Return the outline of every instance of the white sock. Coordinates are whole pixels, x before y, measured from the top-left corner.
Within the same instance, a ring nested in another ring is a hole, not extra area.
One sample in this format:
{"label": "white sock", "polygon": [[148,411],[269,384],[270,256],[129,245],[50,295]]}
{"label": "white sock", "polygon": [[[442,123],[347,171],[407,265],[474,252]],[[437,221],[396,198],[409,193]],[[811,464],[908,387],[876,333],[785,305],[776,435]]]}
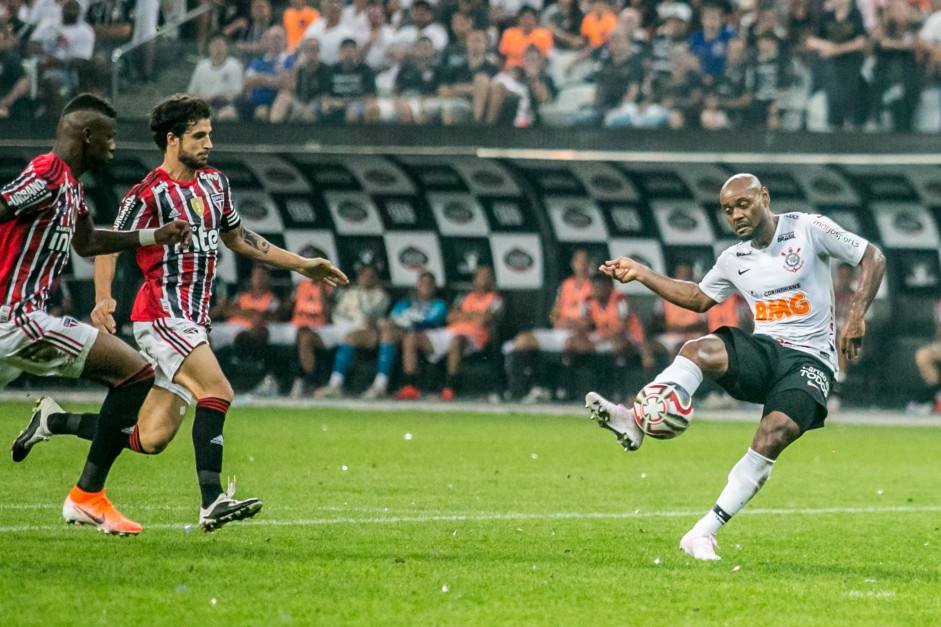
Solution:
{"label": "white sock", "polygon": [[373,383],[372,382],[372,387],[376,389],[384,392],[387,390],[389,378],[386,374],[379,373],[376,376]]}
{"label": "white sock", "polygon": [[677,384],[687,391],[691,398],[695,392],[703,381],[703,374],[699,367],[693,362],[687,358],[678,355],[670,365],[654,378],[653,383],[662,383],[669,382]]}
{"label": "white sock", "polygon": [[345,380],[345,376],[337,372],[333,372],[330,377],[328,386],[337,388],[342,387]]}
{"label": "white sock", "polygon": [[716,504],[694,527],[714,535],[732,516],[740,511],[761,488],[771,473],[775,461],[761,455],[749,448],[747,452],[732,469],[728,477],[728,483],[718,498]]}

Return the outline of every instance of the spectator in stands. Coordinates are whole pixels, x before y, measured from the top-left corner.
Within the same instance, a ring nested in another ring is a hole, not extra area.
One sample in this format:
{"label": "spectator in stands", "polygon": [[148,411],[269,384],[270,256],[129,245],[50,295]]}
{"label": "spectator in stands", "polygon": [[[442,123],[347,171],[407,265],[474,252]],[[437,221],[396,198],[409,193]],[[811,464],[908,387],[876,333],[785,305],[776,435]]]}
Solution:
{"label": "spectator in stands", "polygon": [[291,324],[296,330],[294,341],[297,348],[298,363],[300,371],[293,381],[289,397],[296,399],[306,397],[316,386],[316,349],[333,348],[343,339],[342,329],[337,329],[329,325],[332,309],[331,288],[318,281],[305,279],[295,287]]}
{"label": "spectator in stands", "polygon": [[432,39],[422,35],[411,49],[408,59],[401,66],[394,82],[394,114],[400,124],[425,124],[436,111],[429,110],[426,106],[426,102],[437,95],[441,75],[436,69],[437,54]]}
{"label": "spectator in stands", "polygon": [[523,67],[511,67],[499,73],[489,82],[483,116],[484,122],[488,125],[526,127],[538,124],[539,118],[538,110],[540,106],[553,100],[557,92],[554,82],[545,70],[546,62],[541,50],[536,45],[530,45],[524,52]]}
{"label": "spectator in stands", "polygon": [[402,26],[395,32],[394,44],[409,47],[413,46],[422,37],[428,37],[437,51],[443,51],[449,42],[447,30],[441,23],[435,22],[433,9],[426,0],[414,0],[409,11],[410,23]]}
{"label": "spectator in stands", "polygon": [[542,17],[542,25],[550,31],[553,37],[554,47],[559,50],[578,50],[584,47],[587,41],[581,33],[584,15],[580,8],[579,3],[575,0],[559,0],[544,11]]}
{"label": "spectator in stands", "polygon": [[870,117],[877,127],[881,125],[884,112],[891,115],[891,130],[907,132],[912,130],[915,108],[920,95],[922,70],[916,57],[918,38],[918,15],[913,7],[905,0],[890,0],[872,34],[872,40],[875,50],[875,61],[871,94]]}
{"label": "spectator in stands", "polygon": [[916,350],[915,361],[925,387],[920,397],[909,404],[908,408],[911,413],[928,413],[941,414],[941,300],[937,300],[934,307],[935,329],[934,340]]}
{"label": "spectator in stands", "polygon": [[705,105],[700,117],[702,127],[707,130],[738,128],[750,126],[754,98],[755,76],[754,68],[748,58],[745,41],[740,38],[733,38],[727,42],[727,55],[725,68],[712,87],[705,99]]}
{"label": "spectator in stands", "polygon": [[843,128],[850,130],[857,128],[862,122],[866,105],[863,88],[861,73],[867,39],[862,16],[851,0],[831,0],[830,9],[822,16],[815,36],[808,37],[806,44],[808,49],[816,53],[819,60],[816,66],[817,81],[827,95],[828,123],[834,131]]}
{"label": "spectator in stands", "polygon": [[699,120],[703,101],[703,85],[696,58],[689,52],[685,43],[675,43],[672,48],[672,72],[668,75],[655,75],[654,79],[649,81],[639,104],[635,107],[627,106],[609,113],[605,120],[605,127],[661,128],[667,126],[674,129],[680,129]]}
{"label": "spectator in stands", "polygon": [[752,126],[763,127],[773,130],[779,128],[781,104],[785,97],[785,91],[791,84],[791,65],[781,52],[781,40],[771,32],[763,32],[757,36],[757,52],[754,65],[755,82],[754,89],[754,99],[749,117]]}
{"label": "spectator in stands", "polygon": [[343,13],[341,21],[346,27],[356,33],[361,33],[369,29],[368,12],[369,0],[353,0],[344,7]]}
{"label": "spectator in stands", "polygon": [[559,285],[550,314],[551,329],[535,329],[522,332],[502,347],[507,359],[506,363],[511,397],[522,397],[525,403],[545,402],[552,399],[548,373],[543,360],[543,352],[558,353],[567,352],[574,333],[589,328],[588,303],[593,294],[591,276],[592,264],[588,251],[584,249],[575,249],[569,262],[572,274]]}
{"label": "spectator in stands", "polygon": [[918,47],[925,54],[926,76],[933,78],[941,75],[941,0],[930,0],[931,11],[918,34]]}
{"label": "spectator in stands", "polygon": [[323,0],[321,6],[323,13],[322,19],[315,21],[304,34],[304,38],[316,38],[320,44],[320,53],[322,62],[331,66],[340,62],[340,48],[345,41],[350,40],[357,44],[367,36],[368,31],[355,32],[342,22],[343,10],[343,0]]}
{"label": "spectator in stands", "polygon": [[[295,61],[294,57],[287,52],[284,28],[280,26],[273,26],[261,37],[266,51],[252,60],[246,69],[243,82],[243,89],[245,96],[246,113],[242,119],[268,122],[277,98],[290,99],[291,71]],[[278,109],[283,108],[283,104],[279,103]]]}
{"label": "spectator in stands", "polygon": [[330,97],[331,77],[331,69],[321,62],[319,51],[320,44],[315,38],[303,39],[297,50],[296,62],[292,71],[291,85],[288,89],[291,95],[291,99],[285,98],[279,99],[271,113],[271,122],[278,123],[289,119],[307,122],[317,122],[323,118],[323,100]]}
{"label": "spectator in stands", "polygon": [[[316,391],[316,396],[320,398],[340,398],[343,394],[342,388],[347,374],[353,363],[356,349],[372,349],[376,347],[378,339],[377,323],[385,314],[389,306],[389,296],[379,284],[379,275],[376,267],[371,265],[362,267],[358,274],[356,284],[339,292],[337,303],[332,314],[333,331],[341,333],[342,341],[338,347],[328,385]],[[321,343],[325,344],[322,328],[315,333],[321,337]]]}
{"label": "spectator in stands", "polygon": [[368,38],[363,42],[360,53],[366,65],[377,72],[387,68],[390,63],[388,55],[389,49],[393,45],[395,32],[394,28],[387,23],[385,6],[377,2],[370,5],[367,11],[368,29]]}
{"label": "spectator in stands", "polygon": [[595,51],[606,43],[609,35],[618,25],[618,18],[611,8],[610,0],[590,0],[590,9],[585,15],[581,24],[580,33],[587,41],[589,47]]}
{"label": "spectator in stands", "polygon": [[487,58],[487,34],[483,31],[475,30],[468,33],[465,53],[462,60],[456,53],[451,57],[452,63],[443,63],[438,67],[439,79],[438,95],[442,123],[446,125],[467,122],[473,113],[475,119],[480,119],[486,104],[486,97],[490,81],[498,72],[496,65]]}
{"label": "spectator in stands", "polygon": [[308,0],[289,0],[289,6],[284,11],[282,19],[286,34],[287,47],[290,54],[295,54],[297,46],[310,26],[320,18],[320,13],[314,7],[310,6]]}
{"label": "spectator in stands", "polygon": [[361,61],[356,40],[348,39],[342,42],[340,49],[340,62],[332,68],[330,75],[330,95],[321,102],[321,114],[325,121],[336,123],[344,122],[350,124],[366,121],[374,121],[380,119],[375,96],[376,92],[375,76],[371,68]]}
{"label": "spectator in stands", "polygon": [[11,27],[0,24],[0,119],[27,119],[31,114],[31,110],[29,98],[30,82],[24,71],[17,49],[17,39]]}
{"label": "spectator in stands", "polygon": [[596,90],[592,104],[576,113],[573,124],[599,125],[609,112],[632,108],[636,110],[637,103],[645,77],[644,59],[633,53],[629,34],[621,30],[614,30],[609,36],[605,46],[606,52],[595,79]]}
{"label": "spectator in stands", "polygon": [[676,44],[687,42],[689,25],[692,15],[692,11],[688,5],[674,2],[668,5],[659,7],[660,23],[651,42],[650,51],[650,80],[657,81],[667,79],[673,73],[673,49]]}
{"label": "spectator in stands", "polygon": [[264,41],[264,37],[276,23],[273,18],[271,5],[269,0],[251,0],[249,17],[240,14],[222,28],[223,33],[234,42],[235,48],[241,56],[243,62],[248,63],[253,59],[266,53],[267,48]]}
{"label": "spectator in stands", "polygon": [[471,28],[474,30],[482,30],[486,31],[491,25],[487,3],[482,0],[457,0],[456,5],[452,2],[443,7],[443,22],[446,24],[451,24],[449,12],[458,12],[470,18],[471,22]]}
{"label": "spectator in stands", "polygon": [[133,32],[133,12],[134,6],[132,0],[98,0],[91,3],[86,16],[86,20],[92,28],[95,34],[95,52],[93,58],[95,69],[98,75],[97,82],[104,86],[109,84],[112,54],[114,50],[128,43],[131,39]]}
{"label": "spectator in stands", "polygon": [[[657,316],[661,324],[662,332],[653,338],[654,345],[659,352],[665,353],[667,360],[671,361],[685,342],[691,339],[699,337],[708,331],[707,319],[705,315],[675,305],[665,300],[659,299],[656,304]],[[675,267],[671,276],[675,279],[682,281],[694,281],[692,266],[687,263],[678,263]]]}
{"label": "spectator in stands", "polygon": [[278,392],[277,381],[271,372],[268,325],[282,318],[283,310],[281,302],[271,287],[270,273],[267,267],[261,264],[255,264],[252,269],[247,288],[236,295],[233,299],[215,304],[210,314],[213,318],[226,321],[220,324],[215,324],[213,331],[218,335],[232,336],[234,349],[238,354],[265,361],[267,374],[254,392],[263,396],[275,396]]}
{"label": "spectator in stands", "polygon": [[197,0],[201,6],[209,5],[210,9],[199,16],[196,23],[197,51],[200,56],[207,54],[209,38],[216,32],[222,32],[224,27],[239,18],[243,18],[247,21],[250,17],[250,0],[234,0],[230,1],[218,0]]}
{"label": "spectator in stands", "polygon": [[694,32],[689,41],[689,50],[699,61],[700,69],[706,84],[711,86],[721,76],[724,70],[726,61],[726,49],[729,41],[735,36],[735,32],[725,24],[725,6],[718,4],[704,4],[701,12],[702,31]]}
{"label": "spectator in stands", "polygon": [[538,13],[543,8],[544,0],[489,0],[489,18],[488,22],[493,31],[498,33],[504,31],[518,21],[519,12],[525,7],[529,7]]}
{"label": "spectator in stands", "polygon": [[39,60],[39,73],[45,112],[49,115],[58,116],[66,100],[70,99],[79,89],[100,90],[101,86],[95,83],[92,62],[95,40],[94,30],[85,22],[80,20],[80,4],[75,0],[65,0],[62,6],[62,23],[48,22],[40,25],[32,34],[30,42],[31,51]]}
{"label": "spectator in stands", "polygon": [[[23,0],[5,0],[5,2],[0,2],[0,30],[4,30],[8,35],[12,37],[13,43],[10,49],[16,50],[19,55],[26,51],[22,46],[28,38],[28,35],[34,26],[25,20],[29,13],[29,7],[25,5]],[[9,45],[8,41],[5,45]]]}
{"label": "spectator in stands", "polygon": [[419,360],[422,355],[431,363],[436,363],[447,354],[447,361],[445,387],[441,391],[441,400],[455,400],[454,390],[457,373],[463,358],[471,354],[479,352],[487,346],[500,321],[503,311],[503,299],[495,289],[495,280],[493,269],[487,265],[479,265],[474,274],[472,291],[461,296],[454,302],[447,318],[447,326],[443,329],[435,329],[408,334],[402,339],[404,386],[394,395],[397,400],[421,399],[421,393],[417,387]]}
{"label": "spectator in stands", "polygon": [[554,44],[552,34],[549,29],[538,27],[538,12],[533,8],[527,5],[520,9],[517,19],[517,26],[505,29],[501,38],[498,50],[504,60],[503,69],[523,67],[525,51],[531,46],[535,46],[545,58],[551,54]]}
{"label": "spectator in stands", "polygon": [[221,33],[216,33],[209,39],[209,57],[199,61],[194,71],[187,89],[188,93],[203,98],[212,105],[215,119],[222,120],[238,120],[237,101],[243,90],[243,69],[241,63],[233,57],[229,56],[227,38]]}
{"label": "spectator in stands", "polygon": [[388,393],[389,378],[396,361],[397,350],[406,334],[412,334],[442,327],[446,321],[448,310],[444,301],[437,297],[437,286],[434,274],[426,271],[419,276],[414,294],[396,302],[388,318],[379,321],[379,351],[376,376],[370,387],[362,394],[362,398],[369,400],[384,398]]}

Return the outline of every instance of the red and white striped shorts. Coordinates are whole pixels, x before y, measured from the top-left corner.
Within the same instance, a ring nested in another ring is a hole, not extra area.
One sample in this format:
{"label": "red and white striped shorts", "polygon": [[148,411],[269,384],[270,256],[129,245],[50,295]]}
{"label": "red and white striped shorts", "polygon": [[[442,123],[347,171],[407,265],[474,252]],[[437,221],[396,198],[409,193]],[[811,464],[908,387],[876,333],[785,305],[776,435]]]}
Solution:
{"label": "red and white striped shorts", "polygon": [[134,336],[142,354],[153,366],[155,373],[155,386],[165,389],[177,395],[189,404],[193,404],[193,397],[188,389],[172,381],[185,359],[199,345],[208,343],[208,336],[205,327],[181,318],[162,318],[153,321],[133,323]]}
{"label": "red and white striped shorts", "polygon": [[4,387],[19,376],[23,371],[42,376],[60,376],[78,378],[83,372],[88,354],[97,337],[97,329],[70,317],[54,317],[43,311],[35,311],[17,315],[0,324],[0,388]]}

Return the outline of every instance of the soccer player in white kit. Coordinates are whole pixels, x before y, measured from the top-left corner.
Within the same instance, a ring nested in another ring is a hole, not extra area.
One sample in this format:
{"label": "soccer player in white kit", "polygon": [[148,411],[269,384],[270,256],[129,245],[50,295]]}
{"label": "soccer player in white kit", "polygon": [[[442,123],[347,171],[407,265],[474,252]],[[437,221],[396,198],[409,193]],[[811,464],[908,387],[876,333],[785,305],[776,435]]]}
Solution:
{"label": "soccer player in white kit", "polygon": [[[825,216],[800,213],[772,214],[769,192],[753,174],[735,174],[722,187],[719,198],[724,215],[740,242],[726,249],[699,284],[668,278],[625,256],[605,263],[600,270],[622,282],[638,281],[669,302],[702,313],[738,291],[747,300],[756,321],[753,335],[733,327],[722,327],[709,335],[686,342],[674,362],[658,375],[650,385],[669,382],[684,389],[691,398],[705,376],[711,378],[736,399],[764,405],[761,422],[749,450],[733,468],[715,506],[682,538],[679,548],[698,560],[718,560],[715,533],[761,489],[781,452],[807,430],[822,427],[827,414],[827,398],[838,369],[838,350],[848,360],[857,359],[866,328],[864,316],[880,285],[886,264],[881,251],[863,238],[846,231]],[[585,397],[592,418],[615,433],[626,450],[638,450],[644,436],[631,411],[592,392]],[[836,338],[830,258],[861,266],[859,284],[840,338]]]}

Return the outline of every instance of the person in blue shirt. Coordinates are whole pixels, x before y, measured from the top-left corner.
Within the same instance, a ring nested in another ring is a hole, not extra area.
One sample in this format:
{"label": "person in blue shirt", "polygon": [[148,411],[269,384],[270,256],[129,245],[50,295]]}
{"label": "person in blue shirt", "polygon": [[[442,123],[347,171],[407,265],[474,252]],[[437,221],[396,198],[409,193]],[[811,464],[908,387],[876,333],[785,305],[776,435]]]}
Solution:
{"label": "person in blue shirt", "polygon": [[264,47],[264,53],[256,57],[249,63],[244,75],[243,88],[248,109],[246,119],[262,122],[268,122],[272,108],[280,108],[275,104],[277,98],[291,99],[290,89],[292,76],[291,70],[294,65],[295,59],[287,50],[286,36],[283,26],[272,26],[266,31],[261,40]]}
{"label": "person in blue shirt", "polygon": [[725,14],[724,8],[720,5],[712,4],[704,4],[701,18],[702,30],[695,33],[689,38],[689,51],[699,59],[701,70],[707,84],[711,84],[723,74],[726,62],[726,57],[728,42],[735,36],[735,32],[724,24]]}
{"label": "person in blue shirt", "polygon": [[373,383],[361,396],[365,399],[379,399],[387,396],[389,377],[396,358],[397,348],[406,334],[419,332],[442,327],[446,321],[448,309],[444,301],[436,297],[437,289],[436,279],[433,273],[426,271],[419,276],[414,296],[397,301],[388,318],[379,322],[380,338],[377,372]]}

